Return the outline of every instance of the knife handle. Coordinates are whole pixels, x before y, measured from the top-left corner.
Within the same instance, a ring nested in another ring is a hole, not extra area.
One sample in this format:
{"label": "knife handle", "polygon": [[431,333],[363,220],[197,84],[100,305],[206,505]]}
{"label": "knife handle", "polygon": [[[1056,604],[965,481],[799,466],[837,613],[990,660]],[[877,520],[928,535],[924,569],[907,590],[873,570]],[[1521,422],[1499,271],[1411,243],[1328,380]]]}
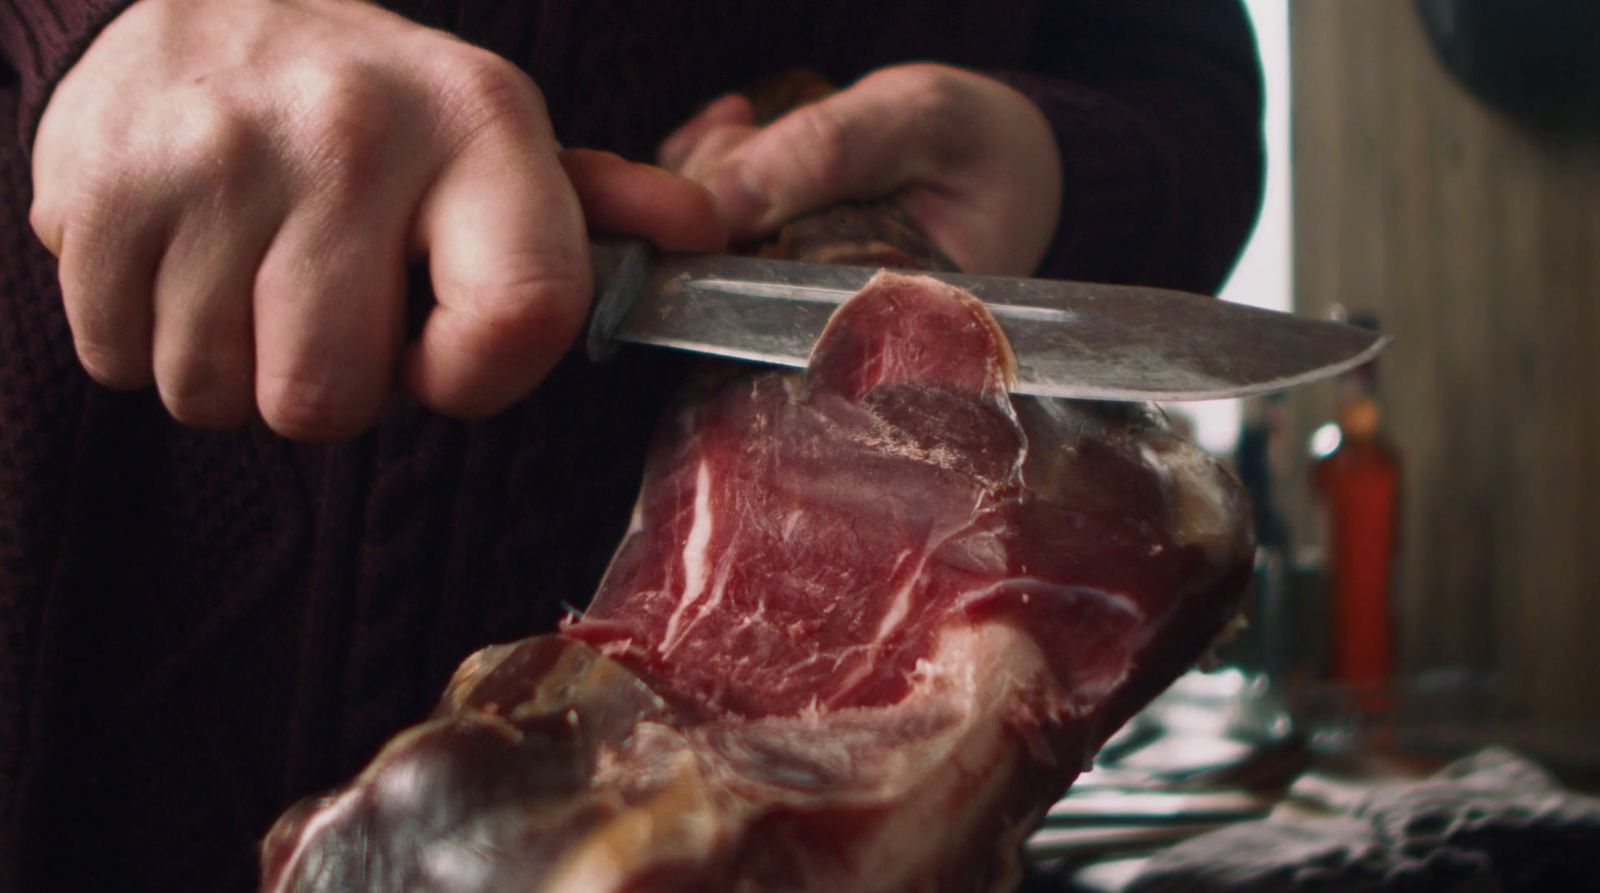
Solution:
{"label": "knife handle", "polygon": [[651,250],[647,243],[638,239],[601,239],[591,241],[590,252],[595,294],[586,346],[589,359],[593,362],[607,362],[615,353],[618,346],[615,335],[637,298],[645,280]]}

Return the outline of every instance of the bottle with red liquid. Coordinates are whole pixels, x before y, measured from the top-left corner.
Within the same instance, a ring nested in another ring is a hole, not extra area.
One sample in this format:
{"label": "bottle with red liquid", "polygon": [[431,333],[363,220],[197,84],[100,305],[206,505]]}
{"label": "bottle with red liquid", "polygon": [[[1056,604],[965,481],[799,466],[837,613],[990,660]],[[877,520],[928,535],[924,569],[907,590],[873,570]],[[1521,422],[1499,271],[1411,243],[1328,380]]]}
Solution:
{"label": "bottle with red liquid", "polygon": [[[1313,483],[1326,511],[1330,676],[1334,682],[1369,691],[1381,689],[1388,683],[1394,667],[1392,589],[1397,551],[1401,468],[1397,452],[1381,432],[1375,365],[1370,362],[1340,379],[1337,417],[1338,446],[1318,460],[1312,470]],[[1376,319],[1351,319],[1356,324],[1376,328]]]}

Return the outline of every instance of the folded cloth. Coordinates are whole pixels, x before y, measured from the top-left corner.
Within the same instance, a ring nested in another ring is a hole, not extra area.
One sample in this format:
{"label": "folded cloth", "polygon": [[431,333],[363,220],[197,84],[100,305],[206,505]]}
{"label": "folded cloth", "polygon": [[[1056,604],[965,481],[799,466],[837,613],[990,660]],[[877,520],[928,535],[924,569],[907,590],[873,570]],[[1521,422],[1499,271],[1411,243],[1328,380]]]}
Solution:
{"label": "folded cloth", "polygon": [[1492,747],[1450,765],[1423,781],[1379,786],[1347,803],[1343,814],[1309,819],[1281,812],[1268,819],[1237,825],[1191,839],[1153,856],[1129,888],[1129,893],[1246,893],[1250,891],[1446,891],[1450,893],[1488,893],[1555,890],[1600,890],[1600,800],[1566,791],[1546,771],[1511,751]]}

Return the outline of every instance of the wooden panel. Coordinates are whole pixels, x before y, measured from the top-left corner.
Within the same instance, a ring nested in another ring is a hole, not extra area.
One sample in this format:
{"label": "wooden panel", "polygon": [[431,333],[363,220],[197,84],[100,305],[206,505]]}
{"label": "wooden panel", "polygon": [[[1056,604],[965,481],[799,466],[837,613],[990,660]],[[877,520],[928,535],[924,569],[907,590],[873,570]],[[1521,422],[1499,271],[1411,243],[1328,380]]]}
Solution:
{"label": "wooden panel", "polygon": [[[1600,140],[1536,133],[1484,107],[1465,93],[1438,64],[1409,2],[1398,0],[1295,0],[1291,3],[1296,301],[1301,312],[1324,313],[1334,303],[1378,313],[1398,342],[1383,361],[1382,390],[1387,425],[1406,462],[1402,565],[1398,606],[1403,664],[1413,670],[1451,666],[1502,671],[1515,699],[1538,716],[1566,722],[1600,718],[1600,464]],[[1299,442],[1330,413],[1330,389],[1313,387],[1295,395],[1291,409]],[[1291,485],[1289,499],[1300,530],[1313,530],[1306,488]]]}

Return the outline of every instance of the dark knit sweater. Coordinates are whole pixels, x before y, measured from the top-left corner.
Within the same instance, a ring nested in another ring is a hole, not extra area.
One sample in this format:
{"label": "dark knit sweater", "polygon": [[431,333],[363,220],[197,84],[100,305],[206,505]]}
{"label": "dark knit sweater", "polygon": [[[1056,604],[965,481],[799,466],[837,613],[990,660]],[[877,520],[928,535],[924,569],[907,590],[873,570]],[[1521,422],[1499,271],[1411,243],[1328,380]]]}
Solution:
{"label": "dark knit sweater", "polygon": [[[571,356],[533,396],[489,422],[449,422],[396,398],[371,433],[338,447],[294,446],[257,424],[229,434],[189,431],[168,420],[153,392],[116,393],[92,384],[76,365],[50,258],[28,229],[30,136],[52,86],[126,0],[0,0],[0,516],[0,890],[244,890],[254,885],[254,844],[283,806],[355,772],[389,734],[425,715],[457,660],[481,644],[550,629],[565,605],[585,602],[627,520],[650,424],[683,371],[679,358],[635,351],[602,368]],[[1259,75],[1247,23],[1235,0],[947,0],[669,3],[645,0],[416,0],[394,7],[506,55],[529,70],[546,93],[561,142],[649,158],[655,143],[705,100],[788,66],[807,65],[842,83],[885,63],[933,58],[1000,74],[1032,96],[1054,124],[1065,164],[1065,210],[1043,274],[1210,290],[1220,283],[1252,223],[1261,179]]]}

